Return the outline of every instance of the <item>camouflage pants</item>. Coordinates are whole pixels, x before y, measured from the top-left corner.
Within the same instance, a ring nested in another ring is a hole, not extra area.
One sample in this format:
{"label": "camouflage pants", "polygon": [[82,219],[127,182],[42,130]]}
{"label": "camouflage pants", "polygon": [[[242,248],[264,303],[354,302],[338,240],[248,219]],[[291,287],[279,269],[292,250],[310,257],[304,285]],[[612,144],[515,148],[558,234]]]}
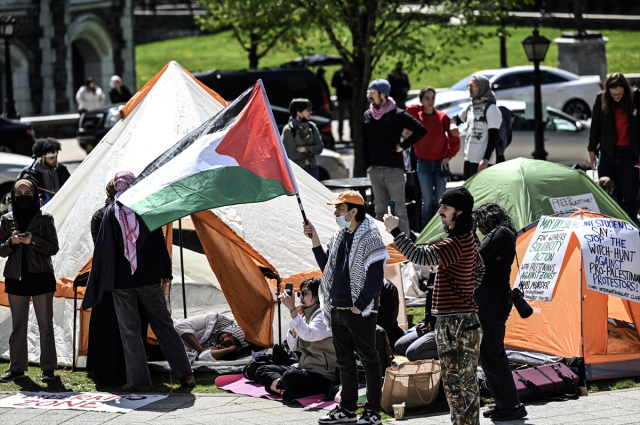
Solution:
{"label": "camouflage pants", "polygon": [[479,412],[480,407],[479,390],[476,373],[478,364],[482,331],[478,317],[476,313],[437,316],[435,331],[438,353],[441,365],[443,385],[451,413],[451,423],[455,425],[472,425],[480,423]]}

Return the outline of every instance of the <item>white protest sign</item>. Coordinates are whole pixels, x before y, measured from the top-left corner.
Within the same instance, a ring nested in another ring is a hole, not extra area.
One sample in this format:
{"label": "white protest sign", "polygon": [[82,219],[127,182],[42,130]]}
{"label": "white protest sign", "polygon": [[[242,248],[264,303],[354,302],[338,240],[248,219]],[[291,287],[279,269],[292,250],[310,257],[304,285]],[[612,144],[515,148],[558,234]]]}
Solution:
{"label": "white protest sign", "polygon": [[592,212],[599,213],[600,211],[594,197],[593,193],[587,193],[587,194],[554,198],[549,198],[549,200],[553,209],[555,214],[572,213],[576,212],[575,207],[591,211]]}
{"label": "white protest sign", "polygon": [[543,216],[540,220],[521,263],[519,273],[514,286],[524,293],[526,299],[542,301],[551,301],[554,290],[565,254],[573,229],[582,225],[582,221],[573,219]]}
{"label": "white protest sign", "polygon": [[159,400],[165,399],[167,395],[133,395],[122,396],[105,393],[89,393],[85,392],[81,393],[76,392],[64,393],[32,392],[22,392],[0,400],[0,407],[5,408],[31,408],[65,410],[81,410],[120,413],[125,413],[136,409]]}
{"label": "white protest sign", "polygon": [[637,256],[640,251],[640,235],[635,227],[621,220],[606,218],[594,218],[583,221],[583,227],[574,230],[580,241],[587,286],[589,289],[617,297],[636,302],[640,301],[640,263]]}

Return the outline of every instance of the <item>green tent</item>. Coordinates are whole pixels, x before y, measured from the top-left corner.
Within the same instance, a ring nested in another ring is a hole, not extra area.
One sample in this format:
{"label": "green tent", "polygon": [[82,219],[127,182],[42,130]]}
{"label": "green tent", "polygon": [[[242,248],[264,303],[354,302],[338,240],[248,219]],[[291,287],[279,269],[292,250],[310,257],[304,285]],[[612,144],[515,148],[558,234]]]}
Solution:
{"label": "green tent", "polygon": [[[632,222],[621,207],[585,173],[566,166],[544,161],[522,158],[518,158],[491,167],[467,180],[464,185],[475,198],[474,208],[489,202],[498,204],[507,210],[514,221],[516,229],[520,229],[537,220],[543,215],[550,215],[554,214],[550,199],[592,193],[595,199],[601,214]],[[439,215],[435,215],[418,237],[417,244],[424,244],[436,238],[445,236]]]}

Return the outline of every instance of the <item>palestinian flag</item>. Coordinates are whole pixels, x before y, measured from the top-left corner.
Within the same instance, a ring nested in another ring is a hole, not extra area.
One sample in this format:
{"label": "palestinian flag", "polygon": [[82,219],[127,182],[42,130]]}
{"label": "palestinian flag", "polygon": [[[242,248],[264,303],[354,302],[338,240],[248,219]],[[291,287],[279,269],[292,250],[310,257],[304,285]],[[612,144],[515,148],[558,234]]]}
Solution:
{"label": "palestinian flag", "polygon": [[298,193],[297,184],[273,117],[261,79],[232,103],[181,140],[155,160],[140,174],[127,191],[118,198],[120,202],[135,211],[152,230],[196,212],[231,205],[266,201],[281,195],[293,195]]}

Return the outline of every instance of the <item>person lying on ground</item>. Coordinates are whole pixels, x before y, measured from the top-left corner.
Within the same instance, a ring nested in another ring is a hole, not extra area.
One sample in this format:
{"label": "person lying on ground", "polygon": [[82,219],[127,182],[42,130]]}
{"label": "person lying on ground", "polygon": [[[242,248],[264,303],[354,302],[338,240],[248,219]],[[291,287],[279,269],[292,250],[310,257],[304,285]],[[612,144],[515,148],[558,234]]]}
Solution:
{"label": "person lying on ground", "polygon": [[256,381],[263,385],[268,392],[281,395],[284,401],[289,402],[302,397],[326,393],[335,377],[338,366],[333,343],[332,332],[324,322],[320,306],[318,293],[321,282],[320,278],[310,278],[301,283],[300,290],[297,294],[300,300],[300,305],[295,306],[295,298],[291,297],[285,292],[282,302],[285,307],[289,309],[292,318],[287,336],[287,343],[291,351],[300,351],[300,360],[296,366],[265,365],[260,367],[256,370]]}
{"label": "person lying on ground", "polygon": [[242,330],[235,321],[217,313],[212,312],[176,321],[174,327],[182,339],[190,363],[200,360],[229,360],[237,358],[239,354],[250,354],[250,349],[255,347],[246,340]]}

